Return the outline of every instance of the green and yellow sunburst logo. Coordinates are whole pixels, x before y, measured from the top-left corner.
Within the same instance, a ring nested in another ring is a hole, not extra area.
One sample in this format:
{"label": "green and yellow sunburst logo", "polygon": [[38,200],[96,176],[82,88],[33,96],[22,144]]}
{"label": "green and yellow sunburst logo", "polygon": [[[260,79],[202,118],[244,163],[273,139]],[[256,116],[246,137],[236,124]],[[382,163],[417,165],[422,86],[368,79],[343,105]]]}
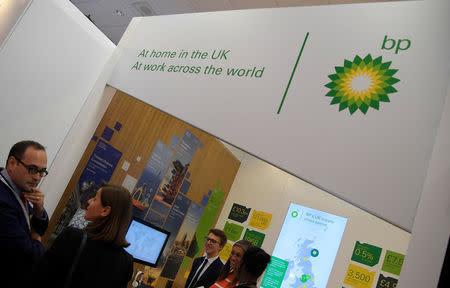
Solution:
{"label": "green and yellow sunburst logo", "polygon": [[344,59],[344,67],[335,66],[336,74],[332,74],[328,76],[332,81],[324,86],[331,89],[325,96],[334,97],[329,105],[339,104],[339,112],[348,108],[351,115],[358,109],[365,115],[370,107],[379,110],[379,102],[390,102],[388,94],[398,92],[392,85],[400,81],[392,76],[399,70],[395,69],[389,69],[391,62],[382,63],[382,56],[373,60],[369,53],[364,59],[356,55],[353,62]]}

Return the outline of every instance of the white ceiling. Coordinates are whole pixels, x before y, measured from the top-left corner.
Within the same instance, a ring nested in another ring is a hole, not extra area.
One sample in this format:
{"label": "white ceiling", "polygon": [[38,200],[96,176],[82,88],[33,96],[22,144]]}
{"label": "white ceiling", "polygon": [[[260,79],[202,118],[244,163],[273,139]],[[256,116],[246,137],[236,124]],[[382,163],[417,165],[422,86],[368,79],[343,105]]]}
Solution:
{"label": "white ceiling", "polygon": [[202,12],[243,9],[286,7],[299,6],[326,5],[355,3],[393,1],[394,0],[69,0],[93,21],[96,26],[113,42],[117,44],[129,23],[133,17],[156,15],[163,15]]}

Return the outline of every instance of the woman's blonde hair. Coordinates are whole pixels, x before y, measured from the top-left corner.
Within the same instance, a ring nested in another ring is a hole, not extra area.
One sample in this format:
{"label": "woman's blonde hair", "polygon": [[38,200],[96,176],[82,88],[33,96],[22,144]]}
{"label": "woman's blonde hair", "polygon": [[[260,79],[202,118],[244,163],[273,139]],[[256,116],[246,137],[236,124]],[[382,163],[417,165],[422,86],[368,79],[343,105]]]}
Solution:
{"label": "woman's blonde hair", "polygon": [[100,199],[103,206],[110,206],[111,209],[109,215],[89,224],[86,229],[90,239],[97,240],[115,245],[121,247],[127,247],[130,245],[125,238],[127,232],[132,218],[132,204],[131,195],[127,189],[119,185],[103,183],[100,189],[101,189]]}

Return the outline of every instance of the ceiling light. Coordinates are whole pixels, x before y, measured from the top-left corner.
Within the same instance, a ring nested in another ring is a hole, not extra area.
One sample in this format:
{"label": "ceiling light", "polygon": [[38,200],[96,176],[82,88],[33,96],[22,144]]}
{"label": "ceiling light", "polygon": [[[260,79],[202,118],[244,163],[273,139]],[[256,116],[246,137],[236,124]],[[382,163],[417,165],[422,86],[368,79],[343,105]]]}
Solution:
{"label": "ceiling light", "polygon": [[117,9],[114,11],[115,15],[120,16],[124,16],[125,15],[124,12],[120,11],[122,10]]}

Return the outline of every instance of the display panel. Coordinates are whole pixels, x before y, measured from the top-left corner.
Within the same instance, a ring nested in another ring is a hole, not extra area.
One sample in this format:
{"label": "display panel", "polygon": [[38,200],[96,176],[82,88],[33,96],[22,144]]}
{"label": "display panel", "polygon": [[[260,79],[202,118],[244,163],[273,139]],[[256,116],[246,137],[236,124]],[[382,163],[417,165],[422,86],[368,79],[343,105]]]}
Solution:
{"label": "display panel", "polygon": [[314,209],[291,203],[284,222],[272,255],[272,260],[265,274],[261,287],[267,288],[272,287],[294,288],[301,287],[325,288],[336,256],[347,221],[345,218]]}
{"label": "display panel", "polygon": [[152,267],[155,267],[168,239],[170,234],[169,232],[137,218],[133,218],[128,231],[126,235],[126,239],[131,245],[124,249],[133,256],[135,261]]}

